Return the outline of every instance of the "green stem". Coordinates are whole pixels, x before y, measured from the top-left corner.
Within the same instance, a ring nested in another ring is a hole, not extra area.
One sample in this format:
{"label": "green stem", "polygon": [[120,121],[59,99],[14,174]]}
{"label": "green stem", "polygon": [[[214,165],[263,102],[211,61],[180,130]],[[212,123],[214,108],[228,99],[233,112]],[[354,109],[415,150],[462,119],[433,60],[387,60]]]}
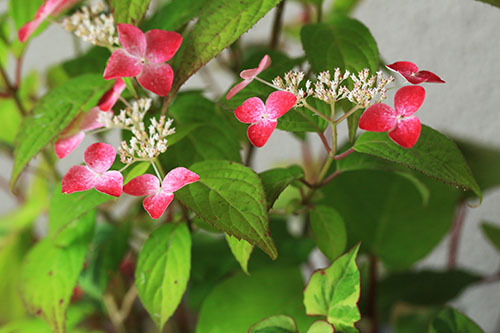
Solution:
{"label": "green stem", "polygon": [[[161,176],[160,180],[162,180],[165,175],[164,169],[163,168],[161,164],[162,163],[159,163],[158,159],[155,159],[153,165],[157,171],[157,173],[159,169],[159,173]],[[157,166],[158,170],[156,168]]]}
{"label": "green stem", "polygon": [[320,1],[317,5],[317,23],[321,23],[322,19],[322,1]]}
{"label": "green stem", "polygon": [[336,120],[333,122],[337,125],[347,118],[355,112],[361,108],[359,107],[361,106],[357,105],[351,109],[346,113],[342,116],[340,117]]}
{"label": "green stem", "polygon": [[330,103],[331,109],[331,116],[330,121],[332,128],[332,145],[331,150],[329,154],[329,158],[335,156],[337,149],[337,125],[335,121],[335,103]]}
{"label": "green stem", "polygon": [[4,82],[7,89],[14,100],[15,103],[22,117],[24,117],[28,114],[21,102],[17,94],[17,92],[16,88],[12,85],[4,68],[0,66],[0,74]]}
{"label": "green stem", "polygon": [[331,119],[326,116],[318,110],[313,107],[310,105],[304,100],[303,105],[304,103],[304,107],[305,107],[313,112],[328,122],[328,123],[332,123]]}
{"label": "green stem", "polygon": [[258,77],[255,77],[255,81],[256,80],[273,88],[277,90],[286,91],[286,90],[280,88],[271,83],[268,82]]}

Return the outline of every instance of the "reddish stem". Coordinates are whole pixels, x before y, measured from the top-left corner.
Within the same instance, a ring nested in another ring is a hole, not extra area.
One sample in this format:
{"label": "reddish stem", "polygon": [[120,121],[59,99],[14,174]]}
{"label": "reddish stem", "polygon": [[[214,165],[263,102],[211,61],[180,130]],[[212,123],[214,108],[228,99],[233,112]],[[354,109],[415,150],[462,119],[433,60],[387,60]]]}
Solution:
{"label": "reddish stem", "polygon": [[456,213],[454,219],[450,237],[450,243],[448,253],[448,265],[447,263],[449,269],[456,267],[458,251],[461,233],[463,228],[464,221],[466,209],[465,201],[461,201],[456,209]]}
{"label": "reddish stem", "polygon": [[350,147],[352,148],[350,148],[346,151],[343,153],[337,155],[332,158],[335,160],[340,160],[344,158],[355,151],[354,148]]}

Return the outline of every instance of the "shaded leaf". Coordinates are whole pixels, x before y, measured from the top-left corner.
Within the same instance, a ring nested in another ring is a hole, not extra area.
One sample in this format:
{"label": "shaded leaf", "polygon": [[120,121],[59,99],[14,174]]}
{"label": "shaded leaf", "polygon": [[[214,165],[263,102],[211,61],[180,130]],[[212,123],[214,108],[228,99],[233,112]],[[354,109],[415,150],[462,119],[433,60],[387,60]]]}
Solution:
{"label": "shaded leaf", "polygon": [[261,178],[264,189],[266,195],[267,207],[268,211],[272,207],[274,203],[284,189],[293,182],[300,179],[304,177],[304,173],[301,167],[293,165],[287,168],[277,168],[268,170],[263,172],[259,174],[260,178]]}
{"label": "shaded leaf", "polygon": [[146,31],[153,29],[158,29],[171,31],[172,30],[179,30],[180,28],[199,15],[201,11],[206,4],[208,0],[171,0],[155,11],[152,17],[145,22],[143,26],[143,30]]}
{"label": "shaded leaf", "polygon": [[492,223],[484,222],[481,225],[482,230],[492,245],[499,251],[500,251],[500,228]]}
{"label": "shaded leaf", "polygon": [[126,23],[131,24],[137,26],[144,16],[149,6],[150,0],[110,0],[109,2],[111,9],[113,13],[114,20],[116,24],[122,23]]}
{"label": "shaded leaf", "polygon": [[289,316],[285,315],[277,315],[262,320],[251,326],[247,333],[298,333],[296,324],[293,318]]}
{"label": "shaded leaf", "polygon": [[429,333],[465,333],[463,332],[472,333],[482,333],[483,331],[478,325],[466,316],[457,310],[450,307],[447,307],[438,313],[437,317],[433,320],[429,328]]}
{"label": "shaded leaf", "polygon": [[310,212],[310,221],[312,230],[314,234],[313,237],[319,249],[332,261],[344,252],[347,241],[347,235],[343,219],[335,209],[325,206],[315,206]]}

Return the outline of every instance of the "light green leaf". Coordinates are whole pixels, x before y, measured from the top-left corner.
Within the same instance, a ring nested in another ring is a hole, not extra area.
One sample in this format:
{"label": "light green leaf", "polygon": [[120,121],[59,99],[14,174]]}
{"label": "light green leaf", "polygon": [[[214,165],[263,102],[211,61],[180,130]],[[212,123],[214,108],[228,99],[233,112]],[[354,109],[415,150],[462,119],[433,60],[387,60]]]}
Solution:
{"label": "light green leaf", "polygon": [[83,265],[89,241],[92,234],[95,221],[95,212],[90,212],[70,227],[75,236],[72,242],[64,245],[56,244],[57,236],[53,239],[48,237],[36,244],[25,258],[20,278],[21,282],[21,293],[28,310],[34,314],[45,319],[56,333],[65,332],[66,311],[74,288]]}
{"label": "light green leaf", "polygon": [[104,92],[110,87],[110,83],[104,80],[101,75],[93,75],[85,75],[69,80],[65,84],[50,91],[43,97],[39,101],[35,107],[32,114],[24,122],[16,138],[15,160],[10,183],[13,186],[20,173],[31,159],[52,140],[58,136],[80,112],[85,112],[95,105]]}
{"label": "light green leaf", "polygon": [[0,110],[2,110],[0,113],[0,141],[9,145],[13,145],[13,143],[22,121],[22,118],[14,101],[15,100],[8,98],[10,99],[0,99]]}
{"label": "light green leaf", "polygon": [[266,198],[260,179],[253,170],[240,164],[228,161],[204,161],[192,165],[189,169],[201,177],[200,181],[183,188],[176,192],[176,197],[203,219],[228,234],[246,240],[250,243],[259,247],[273,259],[277,257],[277,252],[273,241],[269,233]]}
{"label": "light green leaf", "polygon": [[325,316],[328,322],[334,325],[337,330],[344,332],[357,332],[354,323],[361,319],[360,313],[357,306],[360,294],[360,274],[355,260],[359,249],[359,244],[348,252],[333,262],[328,268],[318,270],[312,275],[304,292],[304,302],[307,314],[313,316]]}
{"label": "light green leaf", "polygon": [[442,134],[423,124],[420,137],[417,143],[412,148],[408,149],[401,147],[395,143],[384,133],[367,132],[361,135],[357,140],[354,146],[355,151],[369,154],[395,162],[416,170],[428,176],[455,186],[468,190],[472,190],[478,197],[482,198],[481,191],[473,175],[462,154],[455,143]]}
{"label": "light green leaf", "polygon": [[334,0],[331,10],[331,13],[334,15],[342,14],[343,15],[350,15],[352,12],[361,1],[362,0]]}
{"label": "light green leaf", "polygon": [[331,324],[326,321],[324,321],[320,320],[313,323],[307,332],[308,333],[335,333],[334,328]]}
{"label": "light green leaf", "polygon": [[[304,108],[293,108],[280,118],[279,117],[277,128],[285,131],[296,132],[322,132],[328,127],[328,122],[308,109]],[[316,99],[311,99],[309,104],[325,115],[329,116],[331,112],[329,105]]]}
{"label": "light green leaf", "polygon": [[291,166],[287,168],[277,168],[268,170],[261,173],[259,175],[262,181],[267,201],[267,209],[269,210],[282,192],[293,182],[300,179],[304,177],[304,173],[302,169],[298,166]]}
{"label": "light green leaf", "polygon": [[482,333],[483,331],[478,325],[466,316],[460,312],[455,309],[450,307],[446,307],[446,308],[439,312],[437,316],[431,323],[429,329],[428,333]]}
{"label": "light green leaf", "polygon": [[315,241],[318,247],[331,261],[335,260],[338,256],[344,252],[347,241],[347,235],[343,219],[337,211],[331,207],[321,206],[316,206],[310,213],[310,221]]}
{"label": "light green leaf", "polygon": [[262,320],[252,326],[248,331],[248,333],[298,333],[296,324],[293,318],[289,316],[285,315],[277,315]]}
{"label": "light green leaf", "polygon": [[151,163],[149,162],[144,161],[138,163],[132,167],[125,178],[123,183],[124,185],[134,178],[142,175],[146,173],[149,168],[151,167]]}
{"label": "light green leaf", "polygon": [[191,235],[185,223],[177,224],[170,224],[166,224],[153,231],[140,252],[135,275],[138,294],[145,307],[158,327],[162,328],[165,323],[172,315],[179,304],[186,289],[189,278],[191,261]]}
{"label": "light green leaf", "polygon": [[243,239],[238,240],[236,237],[226,234],[226,239],[231,250],[231,251],[245,273],[248,274],[248,262],[250,258],[251,253],[253,249],[253,245],[249,243]]}
{"label": "light green leaf", "polygon": [[190,32],[184,39],[181,49],[176,57],[174,68],[175,76],[170,95],[173,96],[187,79],[224,49],[230,45],[248,30],[270,10],[280,2],[280,0],[242,0],[238,1],[218,0],[213,0],[207,2],[200,15],[198,21]]}
{"label": "light green leaf", "polygon": [[492,223],[484,222],[483,222],[481,226],[483,232],[494,247],[499,251],[500,251],[500,228]]}
{"label": "light green leaf", "polygon": [[150,0],[110,0],[110,6],[113,13],[114,20],[116,24],[123,23],[131,24],[137,26],[144,16],[149,6]]}
{"label": "light green leaf", "polygon": [[9,3],[9,16],[14,20],[16,30],[18,30],[25,24],[29,21],[33,20],[38,9],[43,3],[43,0],[10,0]]}
{"label": "light green leaf", "polygon": [[199,15],[199,14],[208,1],[206,0],[171,0],[157,10],[151,18],[145,22],[144,27],[145,31],[153,29],[170,30],[177,30]]}

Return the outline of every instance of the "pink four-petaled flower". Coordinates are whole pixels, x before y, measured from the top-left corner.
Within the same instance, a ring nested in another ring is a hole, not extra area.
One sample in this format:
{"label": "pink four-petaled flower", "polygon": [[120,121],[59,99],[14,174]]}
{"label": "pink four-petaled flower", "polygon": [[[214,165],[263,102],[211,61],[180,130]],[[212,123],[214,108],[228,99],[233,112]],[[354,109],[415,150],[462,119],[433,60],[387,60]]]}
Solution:
{"label": "pink four-petaled flower", "polygon": [[268,68],[271,64],[271,58],[266,54],[261,60],[257,68],[255,68],[244,70],[240,73],[240,77],[245,80],[232,87],[226,96],[227,101],[248,85],[263,71]]}
{"label": "pink four-petaled flower", "polygon": [[94,188],[98,191],[116,197],[120,196],[122,192],[123,182],[123,177],[121,173],[117,171],[107,171],[112,165],[116,157],[116,152],[112,145],[102,143],[94,143],[87,148],[84,154],[84,160],[87,166],[79,165],[71,167],[62,179],[62,192],[68,194],[75,192],[84,191]]}
{"label": "pink four-petaled flower", "polygon": [[165,177],[160,187],[160,180],[155,176],[151,174],[144,174],[133,179],[125,185],[123,189],[125,193],[135,196],[147,196],[143,201],[143,206],[152,218],[155,219],[159,218],[174,198],[174,192],[186,185],[197,181],[201,178],[197,174],[183,167],[179,167],[170,171]]}
{"label": "pink four-petaled flower", "polygon": [[411,62],[405,61],[401,61],[385,66],[389,69],[399,73],[410,83],[415,84],[419,84],[423,82],[442,83],[446,83],[442,79],[435,74],[429,71],[423,70],[419,71],[417,65]]}
{"label": "pink four-petaled flower", "polygon": [[19,29],[18,33],[18,37],[21,42],[25,42],[28,37],[34,32],[47,17],[51,15],[55,16],[56,15],[80,1],[81,0],[46,0],[39,8],[33,20],[27,23]]}
{"label": "pink four-petaled flower", "polygon": [[169,94],[173,79],[173,71],[169,64],[164,62],[172,58],[182,43],[182,36],[176,32],[153,29],[144,34],[141,30],[134,26],[129,24],[118,24],[117,27],[120,41],[123,47],[114,51],[108,61],[104,74],[106,80],[123,77],[136,77],[140,85],[146,89],[160,96],[165,96]]}
{"label": "pink four-petaled flower", "polygon": [[399,89],[394,96],[394,109],[387,105],[382,103],[375,104],[368,108],[362,115],[359,121],[359,127],[364,130],[376,132],[388,132],[389,137],[400,146],[407,148],[411,148],[418,140],[421,129],[421,124],[418,118],[413,115],[423,103],[425,96],[425,89],[420,86],[406,86]]}
{"label": "pink four-petaled flower", "polygon": [[296,96],[291,93],[283,91],[276,91],[271,93],[264,104],[260,98],[254,97],[248,99],[241,104],[235,111],[235,115],[238,120],[244,123],[248,123],[253,124],[248,127],[247,134],[249,139],[252,144],[258,147],[262,147],[267,141],[276,127],[277,125],[277,119],[279,118],[291,109],[296,104]]}

